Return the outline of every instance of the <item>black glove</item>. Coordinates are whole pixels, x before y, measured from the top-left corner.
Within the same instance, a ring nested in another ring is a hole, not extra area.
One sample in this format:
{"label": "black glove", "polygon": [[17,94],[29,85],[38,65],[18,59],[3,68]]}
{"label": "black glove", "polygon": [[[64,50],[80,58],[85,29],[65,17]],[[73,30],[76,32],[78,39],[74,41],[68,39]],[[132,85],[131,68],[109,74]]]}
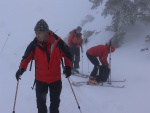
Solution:
{"label": "black glove", "polygon": [[108,65],[102,64],[102,67],[107,68],[110,66]]}
{"label": "black glove", "polygon": [[20,67],[16,73],[16,77],[17,81],[19,80],[21,75],[24,73],[24,69]]}
{"label": "black glove", "polygon": [[70,77],[71,75],[71,67],[67,66],[66,65],[63,69],[63,73],[66,74],[66,78]]}

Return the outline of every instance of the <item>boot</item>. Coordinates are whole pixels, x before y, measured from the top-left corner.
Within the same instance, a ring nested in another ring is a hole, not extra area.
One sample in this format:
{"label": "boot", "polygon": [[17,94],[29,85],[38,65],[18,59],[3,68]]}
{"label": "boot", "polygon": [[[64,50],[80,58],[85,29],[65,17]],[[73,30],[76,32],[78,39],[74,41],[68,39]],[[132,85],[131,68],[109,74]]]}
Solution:
{"label": "boot", "polygon": [[91,77],[90,75],[89,81],[88,79],[87,83],[95,85],[96,85],[100,84],[97,82],[95,77]]}

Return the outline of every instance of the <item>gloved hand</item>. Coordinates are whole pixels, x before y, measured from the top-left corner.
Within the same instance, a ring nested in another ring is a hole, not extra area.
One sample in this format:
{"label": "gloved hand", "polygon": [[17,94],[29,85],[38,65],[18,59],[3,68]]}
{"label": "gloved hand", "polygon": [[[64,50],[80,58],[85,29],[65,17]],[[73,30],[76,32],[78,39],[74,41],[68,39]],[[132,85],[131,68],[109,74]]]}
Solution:
{"label": "gloved hand", "polygon": [[19,80],[21,75],[24,73],[24,69],[20,67],[16,73],[16,77],[17,81]]}
{"label": "gloved hand", "polygon": [[66,78],[69,78],[71,75],[71,67],[69,66],[65,66],[63,69],[63,73],[66,74]]}
{"label": "gloved hand", "polygon": [[108,65],[104,65],[103,63],[102,67],[104,68],[108,68],[110,66]]}

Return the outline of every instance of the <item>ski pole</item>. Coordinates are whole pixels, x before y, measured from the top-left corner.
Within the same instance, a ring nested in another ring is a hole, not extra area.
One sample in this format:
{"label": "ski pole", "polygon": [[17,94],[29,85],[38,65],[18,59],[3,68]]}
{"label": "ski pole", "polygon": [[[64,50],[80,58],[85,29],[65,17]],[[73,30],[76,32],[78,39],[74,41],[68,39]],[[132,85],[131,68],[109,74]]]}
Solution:
{"label": "ski pole", "polygon": [[5,42],[1,51],[1,53],[2,53],[4,49],[8,39],[10,37],[10,33],[9,33]]}
{"label": "ski pole", "polygon": [[54,32],[55,34],[58,30],[58,29]]}
{"label": "ski pole", "polygon": [[108,84],[111,84],[111,40],[110,38],[109,47],[109,53],[110,51],[109,60],[109,67],[110,71],[109,76]]}
{"label": "ski pole", "polygon": [[89,72],[89,60],[87,58],[88,62],[88,74]]}
{"label": "ski pole", "polygon": [[83,73],[83,46],[81,46],[81,50],[82,56],[82,75]]}
{"label": "ski pole", "polygon": [[83,73],[83,52],[82,54],[82,75]]}
{"label": "ski pole", "polygon": [[78,106],[78,108],[80,111],[80,113],[82,113],[77,99],[75,93],[73,89],[69,78],[68,77],[68,81],[70,85],[72,91],[75,99]]}
{"label": "ski pole", "polygon": [[[89,72],[89,61],[87,57],[88,67],[88,74]],[[87,51],[88,49],[88,44],[86,43]]]}
{"label": "ski pole", "polygon": [[15,97],[14,101],[13,112],[11,113],[15,113],[15,108],[17,96],[19,83],[19,79],[17,82]]}

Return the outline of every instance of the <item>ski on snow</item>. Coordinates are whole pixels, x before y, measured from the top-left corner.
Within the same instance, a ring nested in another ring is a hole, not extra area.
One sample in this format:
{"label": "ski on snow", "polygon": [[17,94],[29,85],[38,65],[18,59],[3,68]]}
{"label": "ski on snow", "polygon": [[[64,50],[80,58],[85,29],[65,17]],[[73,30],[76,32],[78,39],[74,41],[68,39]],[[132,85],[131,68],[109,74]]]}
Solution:
{"label": "ski on snow", "polygon": [[126,82],[126,79],[122,79],[124,80],[116,80],[106,81],[110,83],[113,82]]}
{"label": "ski on snow", "polygon": [[[84,78],[86,78],[90,77],[90,75],[79,73],[72,73],[72,75]],[[114,82],[126,82],[126,79],[122,79],[124,80],[114,80],[108,81],[109,83]]]}
{"label": "ski on snow", "polygon": [[72,75],[84,78],[88,78],[89,76],[89,75],[78,73],[72,73]]}
{"label": "ski on snow", "polygon": [[74,72],[71,74],[78,77],[87,78],[90,76],[86,74],[83,74]]}
{"label": "ski on snow", "polygon": [[[72,73],[71,75],[84,78],[88,78],[89,76],[90,75],[84,74],[76,73]],[[64,74],[63,72],[62,74]]]}
{"label": "ski on snow", "polygon": [[[126,82],[126,79],[122,79],[124,80],[113,80],[105,82],[102,83],[108,83],[108,84],[112,82]],[[86,84],[88,82],[86,81],[82,81],[78,82],[73,82],[76,84]]]}
{"label": "ski on snow", "polygon": [[124,88],[125,86],[126,85],[121,85],[120,87],[120,85],[106,84],[101,83],[96,85],[87,83],[88,82],[73,82],[72,84],[75,86],[81,86],[85,85],[96,86],[109,87],[120,88]]}
{"label": "ski on snow", "polygon": [[106,84],[101,84],[101,86],[105,87],[109,87],[120,88],[124,88],[126,86],[124,85],[118,85]]}

